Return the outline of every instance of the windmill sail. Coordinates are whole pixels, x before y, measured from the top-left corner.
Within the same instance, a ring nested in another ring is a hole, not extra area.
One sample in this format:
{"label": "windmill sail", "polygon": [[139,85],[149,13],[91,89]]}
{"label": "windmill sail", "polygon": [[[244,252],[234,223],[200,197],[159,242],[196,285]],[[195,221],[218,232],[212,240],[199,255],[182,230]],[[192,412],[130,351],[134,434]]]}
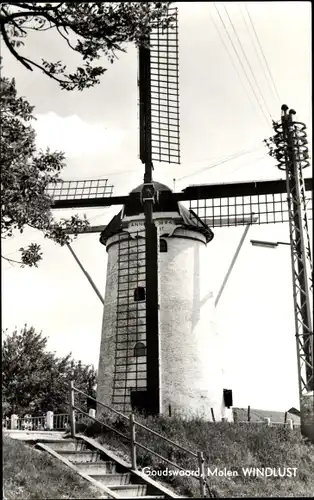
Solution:
{"label": "windmill sail", "polygon": [[168,15],[172,20],[169,26],[163,29],[160,25],[151,32],[150,38],[151,50],[150,48],[151,98],[152,140],[152,159],[159,162],[176,163],[180,163],[180,140],[179,117],[179,75],[178,68],[179,64],[178,59],[178,15],[177,8],[168,8]]}
{"label": "windmill sail", "polygon": [[[257,217],[257,224],[283,223],[289,221],[289,216],[285,181],[281,180],[277,181],[268,181],[241,183],[237,183],[221,185],[208,185],[190,186],[184,190],[185,194],[184,198],[189,200],[189,206],[190,210],[194,211],[201,220],[213,228],[217,227],[245,225],[254,213]],[[305,189],[307,192],[305,196],[306,207],[309,214],[309,219],[312,219],[312,179],[305,179]]]}
{"label": "windmill sail", "polygon": [[139,50],[139,90],[140,112],[140,159],[145,164],[154,161],[173,163],[180,163],[179,111],[178,55],[178,31],[177,8],[168,8],[166,15],[171,21],[167,27],[163,29],[164,22],[153,28],[147,41],[151,48],[143,44]]}
{"label": "windmill sail", "polygon": [[[66,208],[85,207],[92,206],[96,203],[97,205],[102,200],[107,199],[112,197],[114,185],[108,185],[108,179],[99,179],[97,180],[78,180],[68,181],[58,180],[57,182],[49,184],[46,190],[46,194],[54,199],[54,208]],[[92,205],[90,205],[89,201],[92,201]]]}
{"label": "windmill sail", "polygon": [[68,181],[61,180],[50,184],[49,185],[46,191],[48,195],[52,197],[56,200],[71,200],[91,198],[100,198],[112,196],[113,190],[113,186],[108,184],[108,179],[101,179],[97,180],[90,180]]}

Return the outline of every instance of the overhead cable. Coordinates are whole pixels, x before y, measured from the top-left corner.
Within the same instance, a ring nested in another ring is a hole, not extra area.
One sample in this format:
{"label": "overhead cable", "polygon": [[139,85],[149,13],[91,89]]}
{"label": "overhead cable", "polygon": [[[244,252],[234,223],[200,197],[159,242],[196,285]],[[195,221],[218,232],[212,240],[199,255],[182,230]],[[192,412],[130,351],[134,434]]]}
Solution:
{"label": "overhead cable", "polygon": [[274,88],[276,94],[280,103],[282,102],[279,95],[274,79],[271,72],[261,44],[257,33],[252,19],[247,6],[245,3],[244,6],[247,13],[257,41],[264,60],[270,78]]}
{"label": "overhead cable", "polygon": [[238,52],[230,35],[226,25],[215,3],[214,2],[214,6],[218,14],[225,31],[230,41],[242,68],[248,82],[257,102],[260,109],[267,123],[268,127],[272,126],[271,125],[267,115],[264,110],[257,95],[253,86],[252,85],[251,81],[248,76],[244,66]]}
{"label": "overhead cable", "polygon": [[[252,46],[256,55],[261,69],[266,81],[272,96],[274,96],[275,100],[278,98],[276,94],[274,91],[271,80],[270,79],[268,74],[265,70],[265,68],[257,46],[256,47],[256,42],[253,36],[246,17],[244,13],[244,11],[243,6],[238,5],[240,6],[239,7],[241,14],[252,44]],[[278,102],[280,106],[280,101],[279,98]]]}
{"label": "overhead cable", "polygon": [[[253,107],[256,109],[256,102],[253,100],[251,95],[248,91],[244,83],[241,75],[236,65],[235,65],[233,57],[229,50],[228,46],[225,42],[223,37],[222,36],[214,18],[211,11],[210,10],[210,15],[213,23],[222,43],[224,46],[227,52],[233,66],[238,76],[243,88]],[[260,115],[258,111],[257,116],[264,127],[264,121],[263,123]]]}
{"label": "overhead cable", "polygon": [[225,5],[224,8],[235,35],[242,51],[243,55],[250,70],[251,74],[253,78],[262,100],[267,111],[272,121],[272,116],[265,99],[261,90],[258,82],[256,78],[252,69],[252,67],[248,59],[242,43],[238,35],[234,25],[227,9]]}
{"label": "overhead cable", "polygon": [[249,150],[243,150],[228,156],[227,158],[220,161],[216,162],[201,169],[197,170],[192,173],[186,175],[175,180],[178,181],[182,180],[184,179],[195,175],[198,173],[200,173],[216,167],[221,165],[225,163],[236,159],[247,154],[249,154],[256,151],[262,147],[262,144]]}

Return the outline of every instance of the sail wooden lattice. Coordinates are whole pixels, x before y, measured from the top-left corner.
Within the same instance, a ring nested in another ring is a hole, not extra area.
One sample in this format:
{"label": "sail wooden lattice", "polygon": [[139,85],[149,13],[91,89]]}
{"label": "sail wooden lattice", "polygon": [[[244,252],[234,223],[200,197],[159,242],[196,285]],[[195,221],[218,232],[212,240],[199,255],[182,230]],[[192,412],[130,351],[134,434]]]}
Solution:
{"label": "sail wooden lattice", "polygon": [[[261,224],[284,223],[289,222],[289,214],[287,198],[287,193],[277,189],[271,192],[277,181],[263,182],[258,183],[261,187],[258,193],[253,192],[257,190],[245,190],[245,183],[239,183],[237,188],[237,184],[231,185],[232,191],[226,186],[220,185],[219,189],[224,192],[225,196],[220,196],[217,189],[216,195],[213,191],[210,195],[206,191],[207,186],[192,186],[186,189],[187,194],[190,195],[189,204],[189,208],[195,212],[199,218],[205,222],[211,227],[227,227],[247,224],[248,220],[252,219],[252,223]],[[306,207],[309,219],[312,220],[312,193],[310,185],[311,179],[306,179],[308,185],[305,197]],[[256,215],[255,221],[251,216]],[[242,195],[240,193],[241,191],[247,193]],[[265,189],[262,188],[264,183]],[[227,193],[232,195],[226,196]],[[211,186],[213,190],[214,185]]]}
{"label": "sail wooden lattice", "polygon": [[167,14],[171,20],[167,28],[163,28],[159,26],[153,29],[150,35],[150,67],[151,89],[151,128],[152,136],[151,140],[152,150],[152,159],[159,162],[176,163],[180,163],[180,139],[179,116],[179,75],[178,68],[179,64],[178,59],[178,15],[177,8],[169,8]]}
{"label": "sail wooden lattice", "polygon": [[97,180],[62,181],[62,180],[50,184],[46,190],[46,193],[56,201],[67,200],[81,200],[93,198],[94,199],[99,199],[111,197],[113,192],[113,185],[108,185],[108,179],[99,179]]}

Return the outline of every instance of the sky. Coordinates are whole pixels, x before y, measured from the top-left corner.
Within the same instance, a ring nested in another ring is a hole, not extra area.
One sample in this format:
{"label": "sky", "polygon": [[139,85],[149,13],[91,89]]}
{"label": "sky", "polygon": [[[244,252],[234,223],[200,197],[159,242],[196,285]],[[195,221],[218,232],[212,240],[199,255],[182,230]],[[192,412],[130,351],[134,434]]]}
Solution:
{"label": "sky", "polygon": [[[273,135],[271,122],[280,118],[280,106],[284,103],[296,110],[298,118],[311,127],[311,3],[300,2],[248,2],[247,6],[279,96],[267,79],[263,56],[254,52],[253,35],[243,3],[179,2],[180,117],[182,161],[180,165],[155,163],[154,179],[180,191],[190,184],[207,184],[283,178],[261,141]],[[280,246],[275,250],[253,247],[249,240],[288,241],[289,235],[287,224],[270,224],[251,227],[233,271],[216,310],[216,325],[224,341],[223,356],[227,387],[233,389],[234,405],[266,409],[283,410],[299,405],[290,257],[289,246]],[[143,167],[138,158],[137,55],[133,45],[112,64],[105,62],[108,69],[97,87],[80,92],[66,92],[40,72],[26,70],[2,47],[3,75],[16,78],[17,92],[35,106],[37,142],[39,148],[48,147],[66,152],[67,165],[61,177],[67,180],[108,178],[114,186],[114,195],[126,194],[143,181]],[[11,331],[28,323],[49,338],[48,347],[60,356],[70,352],[84,363],[98,365],[102,316],[102,305],[67,248],[60,248],[32,229],[17,235],[2,244],[2,254],[13,259],[18,257],[18,248],[31,242],[42,244],[44,258],[37,269],[22,268],[2,261],[2,327]],[[244,227],[215,229],[215,236],[207,249],[205,288],[217,294],[244,229]],[[72,246],[101,292],[105,291],[106,271],[106,249],[99,242],[99,234],[80,235]],[[62,39],[50,31],[29,36],[24,50],[35,59],[65,60],[74,66],[77,60],[64,46]],[[121,208],[117,207],[84,210],[92,224],[106,224]],[[238,152],[247,152],[228,162],[211,166]],[[241,60],[237,58],[224,27],[226,26]],[[55,212],[58,217],[71,216],[71,210]],[[243,68],[251,82],[246,81]],[[242,43],[244,55],[237,41]]]}

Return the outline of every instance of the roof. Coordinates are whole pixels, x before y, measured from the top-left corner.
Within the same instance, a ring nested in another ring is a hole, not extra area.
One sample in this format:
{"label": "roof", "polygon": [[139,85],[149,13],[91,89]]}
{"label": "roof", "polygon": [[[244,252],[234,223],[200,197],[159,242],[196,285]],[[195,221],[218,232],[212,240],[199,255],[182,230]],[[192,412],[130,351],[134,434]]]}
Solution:
{"label": "roof", "polygon": [[[250,416],[251,422],[262,422],[266,418],[270,418],[270,422],[284,423],[285,419],[285,412],[280,411],[264,410],[255,409],[251,408],[250,411]],[[248,421],[248,408],[239,408],[233,407],[232,409],[233,413],[233,417],[235,422]],[[300,423],[300,417],[297,415],[288,411],[287,414],[287,419],[292,419],[296,423]]]}
{"label": "roof", "polygon": [[[212,240],[214,235],[210,228],[204,223],[200,219],[195,213],[192,213],[180,203],[174,199],[171,189],[163,184],[157,182],[153,182],[156,190],[161,191],[166,191],[170,194],[162,202],[158,200],[154,205],[154,212],[158,213],[164,212],[177,214],[176,219],[176,224],[181,226],[186,229],[197,231],[204,235],[207,243]],[[105,245],[109,237],[110,237],[123,231],[123,217],[130,217],[142,214],[144,219],[144,210],[143,205],[140,200],[137,193],[141,192],[143,185],[143,183],[131,191],[127,202],[124,207],[110,222],[102,232],[100,236],[100,242]]]}
{"label": "roof", "polygon": [[[172,192],[172,190],[167,186],[163,184],[156,181],[153,181],[152,183],[157,191],[167,191]],[[144,184],[143,182],[142,184],[141,184],[131,191],[131,193],[139,193],[142,191]]]}

